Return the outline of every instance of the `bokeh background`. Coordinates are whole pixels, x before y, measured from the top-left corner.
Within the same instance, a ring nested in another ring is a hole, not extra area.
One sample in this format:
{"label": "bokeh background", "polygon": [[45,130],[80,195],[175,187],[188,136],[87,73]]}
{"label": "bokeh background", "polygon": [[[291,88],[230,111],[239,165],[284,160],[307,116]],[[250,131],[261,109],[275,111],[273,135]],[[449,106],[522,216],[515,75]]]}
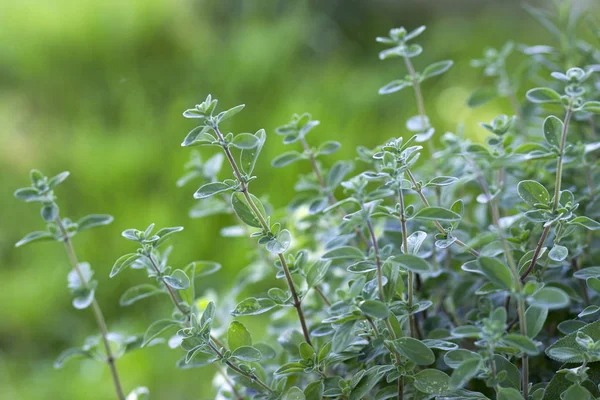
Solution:
{"label": "bokeh background", "polygon": [[[357,145],[375,146],[388,138],[405,134],[404,120],[417,113],[411,89],[383,97],[376,94],[379,87],[406,74],[400,59],[379,61],[375,36],[385,36],[391,27],[428,25],[428,29],[418,40],[426,51],[414,61],[418,70],[435,61],[452,58],[456,65],[446,74],[424,82],[425,107],[438,132],[453,131],[464,121],[467,136],[480,141],[485,135],[476,123],[510,110],[507,102],[498,101],[474,110],[465,106],[465,98],[483,82],[481,72],[470,67],[469,60],[480,57],[487,46],[500,47],[508,40],[529,45],[552,42],[543,29],[513,0],[370,0],[256,1],[248,0],[122,0],[86,1],[54,0],[3,1],[0,10],[0,399],[110,399],[114,397],[107,367],[99,363],[72,361],[59,371],[52,368],[53,359],[65,348],[80,344],[97,330],[91,312],[73,310],[66,284],[68,261],[61,244],[49,242],[16,249],[13,244],[27,233],[44,227],[36,205],[21,203],[11,196],[16,188],[28,185],[28,170],[36,167],[49,176],[68,169],[72,175],[57,191],[62,214],[76,218],[92,213],[110,213],[116,218],[114,224],[77,235],[74,243],[80,259],[92,263],[99,281],[98,297],[111,330],[130,334],[143,332],[150,322],[169,313],[169,304],[162,298],[149,299],[123,309],[117,303],[124,289],[145,279],[139,271],[129,271],[110,281],[107,275],[116,257],[132,250],[134,245],[120,237],[120,231],[132,227],[184,225],[186,230],[174,239],[173,265],[183,265],[192,260],[216,260],[224,266],[216,277],[202,283],[199,291],[216,298],[232,285],[235,274],[247,264],[248,239],[220,238],[218,230],[235,222],[230,215],[192,221],[188,216],[194,185],[178,189],[175,184],[190,153],[178,145],[194,124],[181,116],[183,110],[202,101],[208,92],[219,98],[223,107],[246,103],[246,109],[227,125],[233,132],[267,130],[268,139],[256,172],[255,192],[267,194],[274,207],[282,207],[293,198],[292,183],[298,171],[308,172],[308,163],[279,170],[270,169],[270,160],[283,151],[280,137],[274,136],[274,128],[287,122],[292,113],[309,112],[323,123],[307,138],[312,141],[339,140],[344,146],[333,158],[352,158]],[[162,345],[129,354],[118,362],[124,387],[149,386],[153,399],[206,399],[213,395],[212,368],[180,371],[174,366],[181,353]],[[245,321],[258,338],[264,329],[254,318]]]}

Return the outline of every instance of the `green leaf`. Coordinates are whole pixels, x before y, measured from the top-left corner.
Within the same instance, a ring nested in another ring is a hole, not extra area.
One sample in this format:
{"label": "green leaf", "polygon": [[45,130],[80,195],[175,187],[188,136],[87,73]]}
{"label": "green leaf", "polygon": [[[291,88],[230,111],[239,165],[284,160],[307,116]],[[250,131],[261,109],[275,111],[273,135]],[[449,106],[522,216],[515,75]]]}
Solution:
{"label": "green leaf", "polygon": [[128,306],[134,303],[139,300],[150,297],[154,295],[162,293],[160,289],[150,284],[141,284],[130,288],[125,291],[121,297],[119,302],[121,306]]}
{"label": "green leaf", "polygon": [[291,374],[297,372],[301,372],[305,369],[304,365],[298,362],[290,362],[292,363],[287,363],[283,365],[278,369],[275,372],[276,375],[286,375]]}
{"label": "green leaf", "polygon": [[324,385],[323,381],[313,381],[307,385],[304,391],[304,395],[306,399],[307,400],[322,400],[323,396],[324,389]]}
{"label": "green leaf", "polygon": [[216,308],[214,302],[210,301],[205,308],[199,321],[198,322],[198,327],[203,330],[207,325],[209,329],[209,331],[216,312]]}
{"label": "green leaf", "polygon": [[333,352],[337,353],[342,351],[346,349],[352,342],[355,338],[354,333],[354,328],[357,320],[351,320],[345,322],[338,327],[334,334],[332,341],[332,348]]}
{"label": "green leaf", "polygon": [[301,389],[295,386],[293,386],[286,392],[283,398],[283,400],[306,400],[304,394]]}
{"label": "green leaf", "polygon": [[246,200],[244,196],[241,192],[233,192],[231,199],[232,208],[240,220],[246,224],[252,227],[261,228],[262,226],[260,220],[255,215],[253,211]]}
{"label": "green leaf", "polygon": [[559,245],[555,244],[551,250],[549,251],[548,256],[550,259],[555,261],[560,262],[566,259],[568,255],[568,250],[566,247]]}
{"label": "green leaf", "polygon": [[385,85],[379,89],[378,93],[381,95],[390,94],[401,90],[406,87],[409,87],[411,84],[407,81],[400,79],[396,80],[394,80]]}
{"label": "green leaf", "polygon": [[23,245],[35,242],[41,241],[45,241],[54,240],[54,238],[52,234],[48,232],[42,231],[37,231],[28,234],[20,240],[15,244],[15,247],[19,247]]}
{"label": "green leaf", "polygon": [[477,353],[468,350],[462,349],[457,349],[449,352],[444,355],[444,361],[450,368],[455,369],[459,367],[464,361],[475,358],[481,360],[481,356]]}
{"label": "green leaf", "polygon": [[527,301],[532,305],[548,308],[550,310],[560,309],[568,306],[570,302],[568,294],[561,289],[553,287],[545,287],[528,297]]}
{"label": "green leaf", "polygon": [[250,149],[245,149],[241,151],[240,160],[240,167],[247,175],[251,175],[254,169],[257,160],[263,147],[266,140],[266,134],[263,128],[254,133],[258,140],[258,144],[254,147]]}
{"label": "green leaf", "polygon": [[326,178],[326,186],[331,190],[335,189],[342,181],[347,174],[353,169],[353,165],[348,162],[339,161],[335,163],[329,171]]}
{"label": "green leaf", "polygon": [[254,135],[250,133],[240,133],[233,138],[231,145],[239,149],[251,149],[259,145],[259,138]]}
{"label": "green leaf", "polygon": [[482,362],[481,358],[469,358],[461,363],[453,372],[450,378],[449,386],[454,389],[458,389],[464,387],[479,371],[481,367]]}
{"label": "green leaf", "polygon": [[424,187],[435,186],[439,187],[446,186],[450,185],[458,181],[458,178],[450,176],[439,176],[432,179],[426,184],[425,183]]}
{"label": "green leaf", "polygon": [[149,326],[145,332],[143,341],[141,347],[144,347],[150,343],[154,339],[171,327],[179,325],[179,322],[172,320],[168,320],[160,320],[156,321]]}
{"label": "green leaf", "polygon": [[402,254],[397,256],[393,260],[393,262],[397,262],[403,269],[417,273],[428,273],[433,271],[433,270],[429,263],[423,259],[417,256],[410,254]]}
{"label": "green leaf", "polygon": [[205,126],[198,126],[191,130],[186,136],[184,140],[181,145],[181,146],[185,147],[190,146],[199,142],[206,142],[205,134],[209,128]]}
{"label": "green leaf", "polygon": [[587,307],[577,315],[579,316],[577,317],[581,318],[592,315],[600,311],[600,307],[595,305],[591,305]]}
{"label": "green leaf", "polygon": [[591,277],[596,278],[600,277],[600,266],[595,266],[597,267],[591,267],[585,268],[575,272],[573,276],[579,279],[587,279]]}
{"label": "green leaf", "polygon": [[175,269],[171,274],[172,275],[167,275],[163,276],[163,280],[166,284],[175,289],[180,290],[184,290],[188,288],[190,284],[190,280],[183,270],[179,269]]}
{"label": "green leaf", "polygon": [[548,204],[550,197],[548,192],[546,188],[542,185],[536,181],[530,180],[526,180],[519,182],[517,187],[517,191],[520,197],[527,203],[531,205],[534,205],[538,203],[544,204]]}
{"label": "green leaf", "polygon": [[50,203],[52,204],[47,204],[42,207],[41,211],[41,215],[44,221],[48,222],[52,222],[55,221],[58,216],[59,210],[58,206],[54,203]]}
{"label": "green leaf", "polygon": [[279,232],[275,238],[268,241],[266,245],[266,249],[273,254],[280,254],[285,252],[289,247],[291,243],[291,236],[290,232],[286,229]]}
{"label": "green leaf", "polygon": [[350,393],[349,400],[363,400],[368,394],[379,382],[385,375],[390,369],[385,366],[374,366],[369,368],[354,387]]}
{"label": "green leaf", "polygon": [[414,375],[414,384],[417,390],[430,395],[439,395],[449,391],[449,376],[445,373],[436,369],[425,369]]}
{"label": "green leaf", "polygon": [[113,222],[114,218],[110,215],[102,214],[93,214],[84,217],[77,221],[78,227],[78,231],[80,231],[94,227],[99,226],[107,225]]}
{"label": "green leaf", "polygon": [[560,119],[555,116],[548,116],[545,120],[543,124],[543,130],[544,136],[547,142],[552,146],[560,147],[560,145],[562,134],[564,128],[564,124]]}
{"label": "green leaf", "polygon": [[424,69],[422,73],[422,79],[425,79],[442,74],[451,68],[453,64],[453,60],[444,60],[446,61],[441,61],[431,64]]}
{"label": "green leaf", "polygon": [[573,384],[563,393],[561,395],[561,400],[593,400],[594,396],[585,388],[577,384]]}
{"label": "green leaf", "polygon": [[440,207],[427,207],[423,208],[416,212],[412,218],[419,219],[437,221],[457,221],[461,219],[461,216],[450,210]]}
{"label": "green leaf", "polygon": [[14,196],[18,199],[23,200],[27,202],[30,202],[40,200],[44,197],[40,196],[39,193],[38,189],[32,187],[28,187],[26,188],[22,188],[18,189],[14,192]]}
{"label": "green leaf", "polygon": [[226,111],[220,113],[217,117],[219,123],[224,121],[232,117],[244,109],[245,105],[241,103],[241,105],[236,106]]}
{"label": "green leaf", "polygon": [[163,228],[158,231],[157,231],[155,235],[159,237],[159,241],[158,239],[153,245],[155,249],[158,247],[163,243],[174,233],[180,232],[184,229],[181,225],[177,227],[169,227]]}
{"label": "green leaf", "polygon": [[418,365],[422,366],[429,365],[435,362],[435,356],[431,349],[422,342],[416,339],[408,337],[404,337],[392,341],[394,348],[402,355]]}
{"label": "green leaf", "polygon": [[[568,388],[572,386],[573,382],[570,380],[573,376],[563,369],[554,375],[550,382],[546,387],[544,391],[544,395],[542,400],[555,400],[560,399],[561,394],[565,392]],[[589,363],[586,373],[588,379],[582,384],[587,388],[595,391],[600,383],[600,363]]]}
{"label": "green leaf", "polygon": [[362,259],[365,257],[362,251],[356,247],[348,246],[342,246],[328,251],[324,254],[322,256],[323,259]]}
{"label": "green leaf", "polygon": [[331,264],[331,261],[318,260],[308,269],[306,277],[307,284],[309,288],[313,287],[319,284],[323,279],[327,271]]}
{"label": "green leaf", "polygon": [[460,326],[453,329],[452,332],[452,337],[463,338],[467,337],[472,338],[479,338],[481,335],[481,330],[478,326],[470,325],[463,325],[465,326]]}
{"label": "green leaf", "polygon": [[502,337],[503,342],[520,350],[529,355],[535,355],[539,354],[537,346],[530,338],[517,334],[508,334]]}
{"label": "green leaf", "polygon": [[241,361],[248,362],[259,362],[262,358],[260,351],[253,347],[249,346],[241,346],[232,351],[231,356]]}
{"label": "green leaf", "polygon": [[578,357],[583,357],[583,351],[579,349],[572,348],[566,347],[554,347],[546,351],[547,355],[552,359],[565,362]]}
{"label": "green leaf", "polygon": [[70,348],[63,351],[57,358],[53,364],[54,368],[62,368],[66,362],[72,359],[77,358],[91,358],[89,351],[84,350],[80,348]]}
{"label": "green leaf", "polygon": [[422,231],[416,231],[407,237],[407,244],[408,250],[404,249],[404,245],[402,243],[401,249],[403,252],[412,255],[416,255],[419,251],[423,243],[427,237],[427,233]]}
{"label": "green leaf", "polygon": [[480,87],[473,92],[467,99],[467,105],[472,108],[475,108],[487,103],[493,99],[498,95],[497,91],[495,87]]}
{"label": "green leaf", "polygon": [[252,297],[244,300],[237,304],[235,309],[230,313],[236,317],[241,316],[254,315],[258,315],[267,312],[278,305],[272,300],[267,298],[261,298],[259,299]]}
{"label": "green leaf", "polygon": [[333,154],[334,153],[341,148],[341,144],[339,142],[335,141],[327,141],[322,143],[319,147],[317,151],[318,154],[325,155]]}
{"label": "green leaf", "polygon": [[600,223],[597,222],[587,217],[583,216],[579,216],[568,222],[568,224],[575,224],[586,228],[593,231],[600,229]]}
{"label": "green leaf", "polygon": [[589,101],[585,103],[584,103],[581,109],[584,111],[595,113],[600,113],[600,101]]}
{"label": "green leaf", "polygon": [[515,283],[510,268],[503,263],[494,258],[482,256],[478,258],[479,269],[488,279],[492,283],[504,289],[514,291]]}
{"label": "green leaf", "polygon": [[225,192],[234,188],[224,183],[220,182],[212,182],[203,185],[194,193],[193,197],[196,199],[203,199],[208,198],[216,194]]}
{"label": "green leaf", "polygon": [[322,362],[328,357],[332,350],[332,342],[330,341],[326,343],[319,349],[319,351],[317,357],[317,361],[318,363]]}
{"label": "green leaf", "polygon": [[237,321],[232,321],[229,327],[228,332],[228,337],[227,342],[230,350],[232,351],[240,347],[245,346],[252,346],[252,339],[250,333],[242,323]]}
{"label": "green leaf", "polygon": [[312,360],[312,359],[315,354],[314,348],[306,342],[302,342],[299,346],[299,353],[301,358],[305,360]]}
{"label": "green leaf", "polygon": [[523,396],[520,391],[519,391],[514,388],[513,388],[502,387],[498,389],[497,396],[497,400],[523,400]]}
{"label": "green leaf", "polygon": [[550,345],[545,351],[547,356],[558,361],[570,363],[580,363],[584,361],[581,347],[577,342],[577,333],[580,332],[590,336],[593,340],[598,341],[600,340],[600,320],[588,324],[576,331],[569,334]]}
{"label": "green leaf", "polygon": [[543,307],[535,306],[529,306],[525,313],[525,317],[527,329],[527,336],[533,339],[540,333],[543,328],[545,322],[548,315],[548,309]]}
{"label": "green leaf", "polygon": [[272,161],[271,165],[276,168],[284,167],[294,162],[299,160],[304,159],[304,156],[300,153],[296,151],[291,151],[282,154],[278,156]]}
{"label": "green leaf", "polygon": [[386,304],[377,300],[366,300],[361,302],[359,306],[360,310],[366,315],[378,319],[383,319],[387,318],[389,314],[389,310]]}
{"label": "green leaf", "polygon": [[559,93],[558,93],[552,89],[545,87],[535,88],[530,90],[525,94],[528,100],[534,103],[557,103],[561,101],[561,97]]}
{"label": "green leaf", "polygon": [[196,286],[195,282],[196,272],[196,263],[192,262],[183,268],[184,273],[187,275],[190,281],[190,284],[188,288],[179,292],[179,297],[180,295],[181,302],[185,303],[189,306],[193,305],[196,298]]}
{"label": "green leaf", "polygon": [[589,288],[595,292],[600,294],[600,279],[596,278],[589,278],[586,280],[586,284],[588,287]]}
{"label": "green leaf", "polygon": [[134,263],[141,256],[137,253],[130,253],[122,256],[116,261],[112,268],[109,276],[112,278],[116,275],[122,270],[128,266]]}
{"label": "green leaf", "polygon": [[64,171],[49,179],[48,183],[48,187],[51,189],[55,188],[56,186],[66,180],[70,174],[68,171]]}

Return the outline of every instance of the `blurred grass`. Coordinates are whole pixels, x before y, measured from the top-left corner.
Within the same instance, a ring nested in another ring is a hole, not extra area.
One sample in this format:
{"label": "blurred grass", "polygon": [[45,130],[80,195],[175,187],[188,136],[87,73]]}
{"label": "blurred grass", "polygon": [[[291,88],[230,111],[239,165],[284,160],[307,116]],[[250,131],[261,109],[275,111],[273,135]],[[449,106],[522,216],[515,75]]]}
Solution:
{"label": "blurred grass", "polygon": [[[168,312],[169,305],[155,298],[124,309],[118,306],[118,297],[128,286],[145,278],[134,271],[109,281],[108,272],[114,260],[133,247],[118,234],[127,227],[143,228],[153,221],[159,226],[184,225],[187,229],[174,240],[173,266],[200,259],[216,260],[225,266],[217,278],[203,285],[219,291],[229,287],[236,272],[247,264],[248,240],[220,238],[214,233],[234,220],[227,216],[191,221],[187,216],[194,187],[175,188],[190,153],[178,145],[194,125],[180,116],[184,109],[202,101],[208,92],[219,98],[223,108],[246,102],[247,108],[227,126],[234,132],[266,129],[269,136],[256,175],[255,192],[267,194],[273,206],[282,207],[293,197],[292,186],[297,171],[308,172],[308,164],[272,171],[269,161],[284,149],[273,128],[287,122],[292,113],[309,111],[323,123],[308,139],[314,143],[333,138],[344,145],[335,158],[353,158],[355,145],[373,146],[393,136],[405,135],[404,120],[416,112],[411,90],[384,97],[377,96],[377,88],[406,74],[399,60],[380,62],[374,36],[386,34],[390,27],[429,25],[420,40],[426,52],[414,61],[418,70],[437,60],[455,59],[451,72],[424,83],[425,106],[438,133],[456,129],[458,122],[464,122],[468,136],[480,141],[483,133],[476,123],[510,110],[502,100],[475,111],[464,106],[465,97],[481,82],[480,72],[469,67],[469,60],[480,56],[487,46],[499,47],[509,39],[534,45],[545,40],[544,31],[525,14],[515,1],[297,1],[240,1],[142,0],[90,2],[21,0],[0,5],[0,262],[0,397],[4,399],[112,399],[109,371],[102,364],[71,362],[63,370],[53,370],[52,361],[66,347],[79,344],[96,329],[90,313],[73,310],[66,286],[67,260],[59,243],[47,243],[16,250],[13,244],[25,234],[43,227],[37,206],[20,203],[11,196],[14,190],[28,183],[27,172],[35,167],[50,175],[67,169],[73,174],[58,190],[62,214],[76,218],[92,213],[109,213],[115,216],[114,224],[81,234],[74,241],[80,260],[90,261],[100,282],[97,295],[112,330],[127,333],[143,332],[150,321]],[[206,371],[176,369],[174,364],[181,354],[162,346],[130,354],[118,362],[125,388],[148,385],[155,399],[208,399],[212,390]]]}

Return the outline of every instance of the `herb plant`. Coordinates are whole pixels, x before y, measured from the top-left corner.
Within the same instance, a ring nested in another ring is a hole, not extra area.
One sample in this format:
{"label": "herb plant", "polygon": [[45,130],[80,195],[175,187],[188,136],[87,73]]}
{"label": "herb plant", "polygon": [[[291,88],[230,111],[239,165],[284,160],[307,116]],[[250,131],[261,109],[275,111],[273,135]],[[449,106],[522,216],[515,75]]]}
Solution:
{"label": "herb plant", "polygon": [[[389,47],[380,53],[381,60],[400,58],[408,74],[381,87],[379,94],[392,94],[412,87],[417,115],[406,121],[403,133],[374,148],[358,147],[356,160],[330,161],[342,145],[336,140],[313,144],[308,135],[319,130],[319,122],[307,113],[293,115],[290,121],[275,130],[292,149],[271,160],[276,169],[301,161],[311,168],[292,185],[297,194],[281,213],[252,190],[255,168],[268,136],[263,128],[253,133],[228,133],[226,123],[244,108],[243,104],[221,111],[212,95],[182,115],[196,123],[181,145],[217,148],[211,156],[195,152],[177,186],[198,183],[190,216],[197,218],[223,213],[235,214],[239,225],[221,231],[225,236],[248,235],[256,245],[249,266],[241,270],[230,293],[214,303],[196,291],[197,281],[220,271],[216,261],[195,261],[182,268],[171,267],[165,241],[184,227],[124,231],[121,236],[138,244],[136,250],[118,258],[110,273],[111,278],[129,268],[145,270],[150,281],[127,289],[120,301],[124,307],[151,296],[167,295],[173,312],[150,325],[143,335],[127,337],[109,333],[94,295],[95,284],[89,264],[78,262],[70,238],[83,229],[112,222],[110,216],[92,215],[75,222],[60,217],[53,190],[67,176],[66,172],[50,179],[33,170],[32,187],[18,190],[15,195],[24,201],[39,201],[49,230],[28,235],[16,245],[45,239],[63,241],[73,266],[68,280],[76,308],[92,307],[102,335],[60,356],[58,365],[71,356],[92,357],[109,363],[118,397],[123,398],[114,359],[133,348],[160,344],[167,336],[170,347],[184,349],[178,368],[214,366],[222,377],[217,399],[490,399],[575,400],[600,398],[600,273],[597,231],[600,227],[597,125],[600,112],[600,51],[578,37],[575,23],[584,16],[563,8],[555,22],[547,11],[527,8],[560,45],[528,46],[508,42],[499,50],[488,49],[472,66],[483,69],[486,82],[465,101],[474,108],[499,98],[508,98],[512,111],[480,125],[489,136],[484,144],[468,140],[463,129],[438,135],[427,114],[421,85],[452,68],[452,60],[436,62],[418,71],[413,61],[424,49],[414,42],[426,29],[394,29],[376,40]],[[264,338],[258,342],[238,317],[268,314],[270,322]],[[256,282],[273,282],[272,277],[283,282],[252,294]],[[127,399],[146,397],[146,388],[137,388]]]}

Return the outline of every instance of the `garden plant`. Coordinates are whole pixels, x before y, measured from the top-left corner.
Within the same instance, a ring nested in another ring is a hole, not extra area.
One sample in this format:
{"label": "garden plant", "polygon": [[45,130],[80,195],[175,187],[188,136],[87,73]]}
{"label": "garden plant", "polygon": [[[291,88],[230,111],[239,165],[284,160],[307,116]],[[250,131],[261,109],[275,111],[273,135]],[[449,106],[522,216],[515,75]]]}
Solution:
{"label": "garden plant", "polygon": [[[124,292],[119,302],[125,307],[154,295],[171,303],[173,311],[150,325],[145,333],[113,333],[102,313],[91,266],[79,260],[71,239],[85,229],[111,224],[112,216],[95,214],[76,220],[63,216],[55,192],[69,175],[66,171],[50,178],[33,169],[30,186],[15,191],[16,198],[39,203],[46,229],[27,234],[16,246],[44,240],[63,242],[72,270],[66,271],[75,309],[91,309],[99,327],[82,346],[64,351],[56,361],[57,368],[70,358],[91,358],[108,364],[118,399],[145,399],[152,396],[141,381],[139,388],[122,388],[117,360],[131,350],[166,345],[181,353],[178,368],[195,368],[204,385],[209,385],[216,370],[220,374],[217,399],[414,399],[583,400],[600,399],[600,222],[599,116],[600,103],[600,27],[562,2],[554,10],[526,9],[547,33],[548,43],[534,46],[514,43],[483,51],[483,58],[471,61],[474,74],[482,74],[482,85],[464,101],[471,107],[484,107],[489,102],[508,100],[507,114],[479,124],[489,134],[484,144],[470,140],[458,120],[456,132],[439,132],[426,115],[434,102],[423,96],[422,85],[435,85],[436,77],[457,67],[469,68],[467,61],[449,59],[422,66],[418,57],[424,51],[418,42],[426,27],[393,29],[376,40],[384,46],[378,58],[398,65],[398,77],[383,77],[379,94],[397,96],[399,106],[415,109],[415,116],[398,123],[397,133],[376,132],[389,138],[375,148],[358,147],[354,160],[335,160],[342,141],[319,141],[319,121],[307,113],[296,114],[274,131],[290,149],[270,162],[274,169],[302,162],[306,172],[294,182],[279,182],[283,189],[297,194],[281,211],[267,202],[268,194],[254,190],[255,169],[266,141],[276,138],[261,129],[253,133],[229,133],[228,122],[244,109],[244,105],[221,107],[213,96],[182,112],[191,125],[180,146],[203,148],[194,152],[178,187],[194,187],[190,225],[211,214],[230,214],[237,224],[220,232],[226,236],[249,236],[255,247],[227,297],[236,303],[204,301],[196,283],[220,272],[219,260],[195,261],[183,266],[170,265],[169,256],[183,227],[127,229],[121,235],[131,242],[128,254],[116,255],[111,271],[95,269],[116,278],[121,274],[138,274],[140,283]],[[263,338],[251,333],[239,318],[269,313],[269,325]],[[271,289],[252,292],[254,284],[274,276],[279,280]],[[588,28],[597,42],[587,43],[578,35]]]}

